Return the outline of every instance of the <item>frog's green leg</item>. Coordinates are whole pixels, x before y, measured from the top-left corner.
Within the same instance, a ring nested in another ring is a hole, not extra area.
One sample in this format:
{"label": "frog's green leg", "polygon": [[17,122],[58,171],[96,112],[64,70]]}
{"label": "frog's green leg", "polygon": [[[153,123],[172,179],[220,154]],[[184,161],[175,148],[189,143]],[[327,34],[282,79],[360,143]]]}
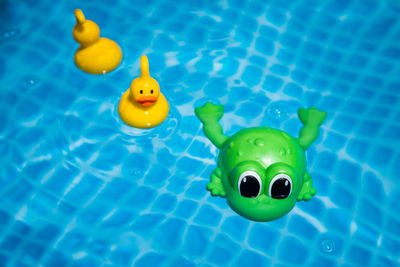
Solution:
{"label": "frog's green leg", "polygon": [[306,150],[318,137],[319,133],[319,128],[326,118],[327,117],[327,113],[323,111],[320,111],[314,107],[307,109],[300,108],[298,111],[298,115],[300,120],[304,125],[301,129],[299,135],[298,142],[302,148]]}
{"label": "frog's green leg", "polygon": [[199,119],[203,124],[203,130],[205,134],[216,147],[222,148],[224,144],[229,138],[223,134],[222,128],[218,122],[221,118],[223,114],[223,109],[224,109],[222,105],[215,105],[210,102],[208,102],[201,107],[195,108],[195,113]]}
{"label": "frog's green leg", "polygon": [[313,186],[313,181],[311,176],[307,171],[304,176],[304,181],[300,192],[297,198],[297,201],[306,200],[304,201],[309,201],[317,192],[317,191]]}
{"label": "frog's green leg", "polygon": [[212,196],[217,196],[226,197],[226,193],[223,186],[222,179],[222,173],[220,169],[218,168],[216,168],[212,173],[210,179],[210,183],[208,183],[206,188],[210,191]]}

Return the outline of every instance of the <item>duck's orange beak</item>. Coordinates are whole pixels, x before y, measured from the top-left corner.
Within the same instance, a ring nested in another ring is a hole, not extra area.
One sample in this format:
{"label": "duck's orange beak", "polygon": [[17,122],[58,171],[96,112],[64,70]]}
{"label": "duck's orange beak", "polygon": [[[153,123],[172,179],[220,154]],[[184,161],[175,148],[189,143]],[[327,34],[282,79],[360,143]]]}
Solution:
{"label": "duck's orange beak", "polygon": [[137,102],[143,106],[150,106],[154,104],[157,100],[159,98],[152,96],[146,96],[136,99],[136,103]]}

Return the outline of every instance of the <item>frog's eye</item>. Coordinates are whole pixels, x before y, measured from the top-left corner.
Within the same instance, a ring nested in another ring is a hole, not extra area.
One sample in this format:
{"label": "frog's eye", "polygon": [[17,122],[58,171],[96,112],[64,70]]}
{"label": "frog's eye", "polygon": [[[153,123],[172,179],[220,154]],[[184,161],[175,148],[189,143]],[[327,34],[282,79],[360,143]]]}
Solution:
{"label": "frog's eye", "polygon": [[275,199],[284,199],[288,197],[291,193],[292,189],[292,181],[290,177],[288,175],[284,174],[277,174],[272,180],[269,186],[269,196]]}
{"label": "frog's eye", "polygon": [[256,172],[252,171],[244,171],[240,176],[238,182],[238,189],[241,196],[248,198],[252,198],[256,197],[260,194],[262,182],[260,177]]}

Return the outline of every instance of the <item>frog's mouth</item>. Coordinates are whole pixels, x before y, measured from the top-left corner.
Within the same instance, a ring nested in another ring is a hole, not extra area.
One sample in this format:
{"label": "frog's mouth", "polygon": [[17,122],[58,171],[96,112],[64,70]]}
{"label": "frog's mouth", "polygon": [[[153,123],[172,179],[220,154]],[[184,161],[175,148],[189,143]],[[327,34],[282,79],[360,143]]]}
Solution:
{"label": "frog's mouth", "polygon": [[143,106],[145,106],[145,107],[153,105],[157,100],[158,99],[157,97],[149,96],[146,96],[139,98],[135,101],[137,102]]}

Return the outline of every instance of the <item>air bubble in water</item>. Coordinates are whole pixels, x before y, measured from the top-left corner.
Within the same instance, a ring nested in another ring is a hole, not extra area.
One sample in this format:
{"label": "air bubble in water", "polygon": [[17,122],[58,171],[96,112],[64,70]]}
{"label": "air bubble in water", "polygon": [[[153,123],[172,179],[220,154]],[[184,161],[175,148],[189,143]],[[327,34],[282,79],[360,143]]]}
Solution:
{"label": "air bubble in water", "polygon": [[321,250],[325,253],[330,254],[334,253],[335,249],[335,242],[331,239],[326,239],[321,242]]}

